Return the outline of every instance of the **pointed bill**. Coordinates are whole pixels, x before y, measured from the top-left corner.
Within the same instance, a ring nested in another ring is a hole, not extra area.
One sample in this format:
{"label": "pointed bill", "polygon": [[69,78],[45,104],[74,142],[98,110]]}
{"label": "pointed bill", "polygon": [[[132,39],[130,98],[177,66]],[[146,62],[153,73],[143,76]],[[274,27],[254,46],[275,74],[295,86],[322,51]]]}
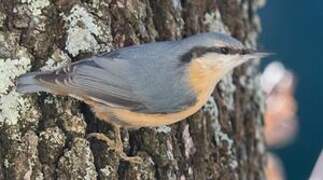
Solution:
{"label": "pointed bill", "polygon": [[274,55],[274,53],[264,52],[253,52],[247,55],[246,56],[251,59],[260,59],[270,56]]}

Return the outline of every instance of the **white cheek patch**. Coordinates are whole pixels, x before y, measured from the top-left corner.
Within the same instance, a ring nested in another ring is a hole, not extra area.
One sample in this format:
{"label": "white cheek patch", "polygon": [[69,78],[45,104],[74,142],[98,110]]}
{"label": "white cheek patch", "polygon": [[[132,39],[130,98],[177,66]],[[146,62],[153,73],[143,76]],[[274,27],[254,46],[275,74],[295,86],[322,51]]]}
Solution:
{"label": "white cheek patch", "polygon": [[226,55],[215,53],[209,53],[199,58],[201,62],[206,63],[204,64],[215,65],[225,66],[235,64],[240,59],[240,55]]}
{"label": "white cheek patch", "polygon": [[196,61],[198,61],[201,65],[202,63],[203,68],[210,68],[215,65],[221,63],[216,61],[219,61],[217,60],[222,58],[219,58],[219,55],[215,53],[209,53],[204,55],[203,56],[196,59]]}
{"label": "white cheek patch", "polygon": [[200,62],[203,66],[205,68],[211,69],[215,67],[223,69],[224,73],[225,72],[232,70],[235,67],[245,62],[242,58],[241,55],[236,54],[234,55],[226,55],[215,53],[209,53],[197,59],[196,60]]}

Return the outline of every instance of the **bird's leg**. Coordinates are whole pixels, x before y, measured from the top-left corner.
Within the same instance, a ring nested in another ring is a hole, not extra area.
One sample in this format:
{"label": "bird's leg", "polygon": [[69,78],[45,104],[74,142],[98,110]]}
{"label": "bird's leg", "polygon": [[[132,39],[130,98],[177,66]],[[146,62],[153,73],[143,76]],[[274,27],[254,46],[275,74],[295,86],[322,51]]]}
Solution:
{"label": "bird's leg", "polygon": [[116,125],[112,124],[115,135],[115,141],[112,140],[102,133],[92,133],[88,135],[89,138],[94,137],[98,139],[99,140],[103,141],[108,145],[109,149],[113,150],[119,155],[122,160],[127,161],[131,163],[140,164],[142,163],[142,160],[139,156],[129,157],[124,151],[121,135],[120,127]]}
{"label": "bird's leg", "polygon": [[106,134],[100,133],[91,133],[87,135],[88,140],[90,138],[95,138],[101,141],[103,141],[108,145],[108,149],[110,150],[114,150],[116,149],[115,146],[115,142],[105,135]]}
{"label": "bird's leg", "polygon": [[129,157],[124,151],[122,140],[121,134],[120,127],[116,125],[113,125],[113,127],[115,135],[116,140],[115,138],[116,143],[115,141],[116,152],[120,155],[121,159],[125,160],[126,161],[138,164],[142,163],[142,159],[139,156]]}

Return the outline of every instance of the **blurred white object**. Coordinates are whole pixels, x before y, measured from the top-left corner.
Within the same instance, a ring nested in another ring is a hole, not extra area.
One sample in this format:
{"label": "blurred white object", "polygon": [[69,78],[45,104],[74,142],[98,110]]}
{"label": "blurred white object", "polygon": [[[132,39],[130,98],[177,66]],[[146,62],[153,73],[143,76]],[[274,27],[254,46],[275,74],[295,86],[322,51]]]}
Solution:
{"label": "blurred white object", "polygon": [[265,93],[269,94],[272,90],[283,78],[286,72],[286,70],[283,64],[279,62],[273,62],[266,66],[266,67],[261,77],[261,85]]}
{"label": "blurred white object", "polygon": [[310,177],[309,180],[323,180],[323,150],[322,150],[319,157],[317,161]]}
{"label": "blurred white object", "polygon": [[297,103],[294,97],[295,82],[295,78],[293,74],[284,67],[282,63],[278,62],[273,62],[266,67],[261,77],[261,85],[263,89],[266,94],[266,106],[267,106],[265,114],[265,136],[267,144],[272,147],[280,146],[284,145],[288,143],[294,138],[298,128],[297,117],[296,118],[297,107]]}

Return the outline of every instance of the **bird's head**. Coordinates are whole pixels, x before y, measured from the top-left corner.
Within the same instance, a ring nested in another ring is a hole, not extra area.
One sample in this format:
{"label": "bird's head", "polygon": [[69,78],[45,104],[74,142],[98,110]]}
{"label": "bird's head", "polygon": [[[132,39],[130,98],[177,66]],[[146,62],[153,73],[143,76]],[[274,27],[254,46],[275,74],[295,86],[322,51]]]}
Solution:
{"label": "bird's head", "polygon": [[185,43],[191,43],[191,48],[182,57],[182,61],[188,60],[193,63],[196,61],[200,63],[203,68],[211,70],[217,71],[217,74],[223,75],[230,71],[236,67],[250,60],[255,59],[259,59],[268,55],[268,53],[261,53],[246,47],[240,42],[232,37],[228,35],[220,33],[203,33],[184,40]]}

